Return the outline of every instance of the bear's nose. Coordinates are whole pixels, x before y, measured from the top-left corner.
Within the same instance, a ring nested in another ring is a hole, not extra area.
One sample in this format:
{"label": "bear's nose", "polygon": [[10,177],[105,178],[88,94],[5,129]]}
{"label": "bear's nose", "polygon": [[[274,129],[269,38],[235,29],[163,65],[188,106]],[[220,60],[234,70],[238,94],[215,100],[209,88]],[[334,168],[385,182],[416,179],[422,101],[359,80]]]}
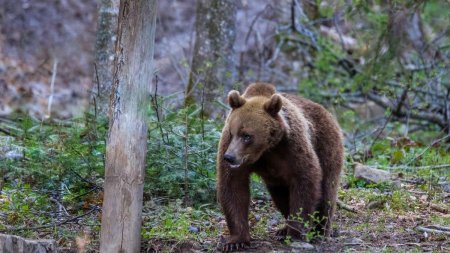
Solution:
{"label": "bear's nose", "polygon": [[231,164],[235,164],[236,163],[236,159],[235,156],[229,154],[225,154],[224,156],[224,160]]}

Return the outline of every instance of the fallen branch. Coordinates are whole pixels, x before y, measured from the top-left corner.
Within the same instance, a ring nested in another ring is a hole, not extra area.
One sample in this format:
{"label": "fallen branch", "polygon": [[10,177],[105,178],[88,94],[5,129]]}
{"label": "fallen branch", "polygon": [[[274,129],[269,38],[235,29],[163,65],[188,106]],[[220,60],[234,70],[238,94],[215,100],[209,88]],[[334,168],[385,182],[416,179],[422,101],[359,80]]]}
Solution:
{"label": "fallen branch", "polygon": [[337,205],[341,208],[350,212],[357,213],[359,213],[359,211],[354,207],[348,205],[339,200],[337,200]]}
{"label": "fallen branch", "polygon": [[[443,116],[432,112],[410,111],[410,118],[421,120],[425,120],[429,122],[434,123],[438,125],[443,128],[447,127],[448,125],[448,121],[447,123]],[[384,99],[383,98],[382,96],[378,95],[373,92],[368,92],[367,94],[367,98],[374,102],[378,105],[386,109],[388,108],[393,112],[394,116],[399,117],[406,117],[408,113],[405,109],[402,109],[398,111],[395,109],[397,109],[396,105],[392,104]]]}
{"label": "fallen branch", "polygon": [[431,226],[424,227],[420,226],[416,229],[422,232],[432,233],[437,234],[441,234],[450,235],[450,227],[446,227],[437,225],[429,225]]}
{"label": "fallen branch", "polygon": [[437,169],[450,168],[450,164],[443,164],[441,165],[433,165],[425,166],[413,167],[411,168],[418,169]]}
{"label": "fallen branch", "polygon": [[[409,166],[405,165],[399,166],[383,166],[381,165],[377,167],[390,170],[401,169],[411,169],[415,170],[434,169],[439,169],[450,168],[450,164],[444,164],[440,165],[436,165],[420,166]],[[411,181],[413,180],[402,179],[401,181],[409,183],[413,183],[418,184],[416,183],[421,183],[423,182]],[[417,156],[420,157],[420,155]]]}
{"label": "fallen branch", "polygon": [[446,214],[450,211],[448,209],[439,205],[432,203],[431,204],[430,202],[429,207],[434,210],[442,213]]}

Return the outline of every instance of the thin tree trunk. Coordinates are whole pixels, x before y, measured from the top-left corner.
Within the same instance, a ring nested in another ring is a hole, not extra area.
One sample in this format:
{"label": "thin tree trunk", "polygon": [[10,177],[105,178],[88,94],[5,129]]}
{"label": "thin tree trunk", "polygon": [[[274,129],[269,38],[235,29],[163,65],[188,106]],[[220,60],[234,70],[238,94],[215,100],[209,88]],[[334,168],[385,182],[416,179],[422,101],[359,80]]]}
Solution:
{"label": "thin tree trunk", "polygon": [[422,63],[424,65],[432,63],[436,58],[436,50],[427,43],[420,10],[422,7],[423,3],[419,2],[409,7],[404,6],[393,1],[389,4],[388,34],[388,44],[393,56],[398,57],[402,63],[406,65],[414,62],[413,54],[416,53],[421,57]]}
{"label": "thin tree trunk", "polygon": [[236,74],[233,45],[235,41],[236,25],[237,0],[198,0],[197,5],[195,30],[196,28],[196,39],[194,49],[190,76],[187,91],[186,104],[200,103],[200,101],[204,101],[203,109],[208,113],[214,112],[214,100],[224,95],[224,93],[231,89],[235,81]]}
{"label": "thin tree trunk", "polygon": [[94,75],[93,82],[92,97],[96,112],[101,115],[106,116],[108,111],[110,96],[111,95],[114,61],[113,62],[114,54],[115,37],[117,34],[119,6],[119,0],[101,0],[99,10],[99,14],[97,28],[97,35],[95,49],[95,56]]}
{"label": "thin tree trunk", "polygon": [[150,83],[153,75],[153,57],[155,33],[156,11],[156,0],[121,0],[120,4],[118,33],[115,53],[114,75],[109,115],[110,122],[106,152],[106,164],[101,234],[101,241],[100,252],[106,253],[123,252],[139,252],[140,246],[140,235],[144,177],[145,159],[147,148],[147,127],[145,119],[145,113],[148,103]]}

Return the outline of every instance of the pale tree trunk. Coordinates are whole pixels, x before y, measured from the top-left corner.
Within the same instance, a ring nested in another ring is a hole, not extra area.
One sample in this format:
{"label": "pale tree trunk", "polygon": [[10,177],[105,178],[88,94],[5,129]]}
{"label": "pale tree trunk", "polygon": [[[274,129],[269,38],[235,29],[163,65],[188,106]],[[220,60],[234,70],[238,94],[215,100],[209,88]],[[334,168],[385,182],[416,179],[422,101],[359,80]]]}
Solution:
{"label": "pale tree trunk", "polygon": [[100,249],[103,253],[126,252],[139,252],[140,246],[140,235],[144,177],[145,159],[147,148],[147,127],[145,119],[145,114],[148,103],[150,85],[153,74],[153,57],[155,33],[156,11],[156,0],[120,0],[119,25],[115,52],[114,75],[109,115],[110,121],[106,154],[106,163]]}
{"label": "pale tree trunk", "polygon": [[93,80],[92,101],[96,113],[98,112],[99,115],[106,116],[108,109],[112,86],[114,55],[114,48],[117,31],[117,26],[119,7],[119,0],[101,0],[99,10],[97,29],[97,35],[95,49],[95,64],[94,69],[95,71]]}
{"label": "pale tree trunk", "polygon": [[196,21],[195,27],[196,31],[196,38],[194,48],[191,70],[187,91],[186,104],[203,103],[202,107],[208,114],[213,113],[215,108],[214,101],[218,98],[223,97],[224,93],[229,91],[235,83],[236,75],[233,46],[235,41],[236,31],[236,25],[235,25],[237,6],[237,0],[197,0]]}

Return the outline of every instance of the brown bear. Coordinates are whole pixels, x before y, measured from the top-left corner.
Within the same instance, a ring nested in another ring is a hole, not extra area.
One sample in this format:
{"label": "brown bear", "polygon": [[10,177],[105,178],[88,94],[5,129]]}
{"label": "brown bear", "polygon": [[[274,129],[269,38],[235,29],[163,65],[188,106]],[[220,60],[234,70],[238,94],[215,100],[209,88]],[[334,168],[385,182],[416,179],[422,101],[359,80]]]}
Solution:
{"label": "brown bear", "polygon": [[227,118],[221,136],[217,158],[217,170],[218,174],[217,195],[225,216],[230,235],[223,244],[223,251],[232,251],[246,248],[250,242],[248,216],[250,196],[249,185],[249,175],[254,172],[259,175],[265,183],[275,205],[287,220],[287,225],[277,232],[277,237],[282,238],[287,235],[302,240],[305,230],[304,222],[309,221],[314,214],[322,219],[315,229],[325,236],[329,235],[335,204],[340,174],[343,164],[343,155],[344,151],[341,131],[334,117],[320,105],[301,97],[289,94],[277,93],[273,85],[262,83],[253,83],[247,88],[242,96],[235,90],[229,92],[228,101],[232,109]]}

